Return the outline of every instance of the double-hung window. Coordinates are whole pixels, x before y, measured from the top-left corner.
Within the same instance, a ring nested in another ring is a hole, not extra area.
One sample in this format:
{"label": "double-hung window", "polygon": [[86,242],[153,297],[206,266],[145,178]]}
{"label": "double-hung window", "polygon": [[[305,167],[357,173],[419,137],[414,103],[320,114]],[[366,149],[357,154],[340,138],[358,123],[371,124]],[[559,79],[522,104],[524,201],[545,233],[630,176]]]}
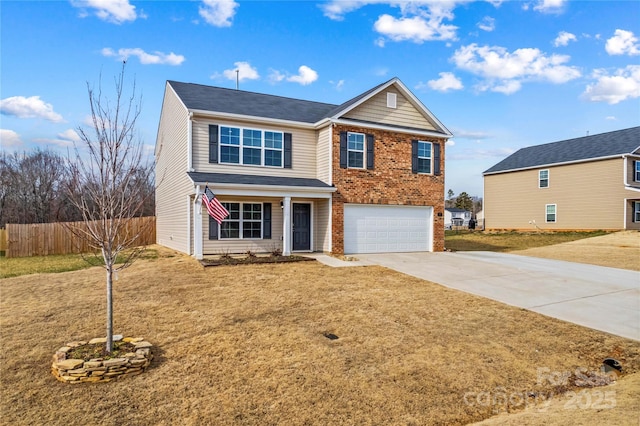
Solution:
{"label": "double-hung window", "polygon": [[418,141],[418,173],[431,173],[432,153],[432,146],[431,142]]}
{"label": "double-hung window", "polygon": [[557,204],[546,204],[546,209],[545,222],[550,223],[555,223],[557,214],[556,212],[557,208]]}
{"label": "double-hung window", "polygon": [[220,163],[264,166],[279,167],[283,166],[283,150],[284,133],[273,131],[265,131],[258,129],[243,128],[224,126],[220,126]]}
{"label": "double-hung window", "polygon": [[635,170],[634,177],[636,182],[640,182],[640,161],[636,160],[635,162],[634,160]]}
{"label": "double-hung window", "polygon": [[229,215],[220,225],[220,239],[262,239],[262,233],[263,214],[262,203],[234,203],[222,202],[223,206],[229,211]]}
{"label": "double-hung window", "polygon": [[640,202],[635,202],[633,203],[634,209],[634,215],[633,213],[634,222],[640,222]]}
{"label": "double-hung window", "polygon": [[347,137],[348,166],[350,168],[364,168],[365,139],[365,135],[361,133],[356,133],[348,132]]}
{"label": "double-hung window", "polygon": [[240,164],[240,129],[238,128],[220,126],[220,162],[225,163]]}
{"label": "double-hung window", "polygon": [[264,144],[265,148],[264,155],[264,165],[267,166],[282,167],[283,147],[283,133],[279,132],[265,131],[264,134]]}
{"label": "double-hung window", "polygon": [[539,173],[539,188],[545,188],[549,187],[549,170],[540,170]]}

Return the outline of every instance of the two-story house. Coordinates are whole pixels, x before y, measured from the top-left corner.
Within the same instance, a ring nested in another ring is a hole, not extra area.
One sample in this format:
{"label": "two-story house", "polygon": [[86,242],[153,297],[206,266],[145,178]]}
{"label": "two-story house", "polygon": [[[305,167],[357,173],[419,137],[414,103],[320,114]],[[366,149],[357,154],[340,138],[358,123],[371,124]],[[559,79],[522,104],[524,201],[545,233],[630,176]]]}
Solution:
{"label": "two-story house", "polygon": [[[348,253],[414,251],[440,251],[444,249],[444,164],[445,142],[452,134],[399,79],[393,78],[342,104],[337,105],[209,86],[171,81],[166,83],[156,145],[156,204],[157,243],[200,258],[208,254],[281,251],[286,255],[295,252],[321,251],[339,254]],[[207,185],[230,213],[220,225],[202,207],[202,195]]]}
{"label": "two-story house", "polygon": [[605,230],[640,229],[640,126],[616,131],[523,148],[503,160],[484,172],[484,229],[549,230]]}

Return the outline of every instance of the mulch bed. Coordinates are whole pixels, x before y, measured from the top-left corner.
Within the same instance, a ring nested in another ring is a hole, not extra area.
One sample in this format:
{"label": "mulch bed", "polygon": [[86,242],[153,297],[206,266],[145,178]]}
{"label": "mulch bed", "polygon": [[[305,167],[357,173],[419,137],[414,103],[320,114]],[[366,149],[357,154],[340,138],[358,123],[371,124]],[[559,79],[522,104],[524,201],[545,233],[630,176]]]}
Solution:
{"label": "mulch bed", "polygon": [[294,255],[288,256],[275,256],[271,255],[265,256],[248,256],[220,256],[216,258],[207,258],[200,261],[200,262],[204,267],[219,266],[241,265],[256,264],[285,263],[308,261],[315,261],[315,259],[307,257]]}

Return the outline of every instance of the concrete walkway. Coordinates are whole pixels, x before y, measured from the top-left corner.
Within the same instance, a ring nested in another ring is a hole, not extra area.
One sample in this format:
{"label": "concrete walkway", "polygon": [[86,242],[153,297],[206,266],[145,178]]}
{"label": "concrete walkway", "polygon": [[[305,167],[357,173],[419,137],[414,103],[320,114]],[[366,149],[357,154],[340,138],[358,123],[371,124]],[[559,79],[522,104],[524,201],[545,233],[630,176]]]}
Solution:
{"label": "concrete walkway", "polygon": [[356,255],[363,264],[377,264],[410,275],[456,289],[488,298],[577,324],[631,339],[640,340],[640,272],[509,254],[490,252],[444,252],[440,253],[404,253],[362,254]]}

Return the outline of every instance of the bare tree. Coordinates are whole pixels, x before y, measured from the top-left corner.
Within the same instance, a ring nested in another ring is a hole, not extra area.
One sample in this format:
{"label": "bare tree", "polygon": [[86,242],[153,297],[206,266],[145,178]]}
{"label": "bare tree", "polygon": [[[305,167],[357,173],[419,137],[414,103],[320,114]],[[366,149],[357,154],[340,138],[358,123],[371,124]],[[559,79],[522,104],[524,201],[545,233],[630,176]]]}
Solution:
{"label": "bare tree", "polygon": [[102,92],[101,78],[97,91],[87,83],[87,87],[92,120],[91,129],[77,128],[81,141],[75,148],[74,157],[70,159],[71,176],[68,191],[70,201],[81,213],[84,226],[70,227],[71,232],[80,237],[99,253],[103,260],[106,273],[107,318],[106,329],[106,352],[111,353],[113,346],[113,302],[112,291],[114,275],[117,271],[130,266],[145,248],[137,246],[137,241],[143,230],[130,232],[127,223],[133,218],[142,216],[152,194],[147,190],[152,183],[151,165],[144,161],[143,144],[136,133],[136,123],[140,113],[140,100],[136,96],[135,80],[129,96],[124,94],[125,76],[125,64],[115,81],[114,100],[110,101]]}

